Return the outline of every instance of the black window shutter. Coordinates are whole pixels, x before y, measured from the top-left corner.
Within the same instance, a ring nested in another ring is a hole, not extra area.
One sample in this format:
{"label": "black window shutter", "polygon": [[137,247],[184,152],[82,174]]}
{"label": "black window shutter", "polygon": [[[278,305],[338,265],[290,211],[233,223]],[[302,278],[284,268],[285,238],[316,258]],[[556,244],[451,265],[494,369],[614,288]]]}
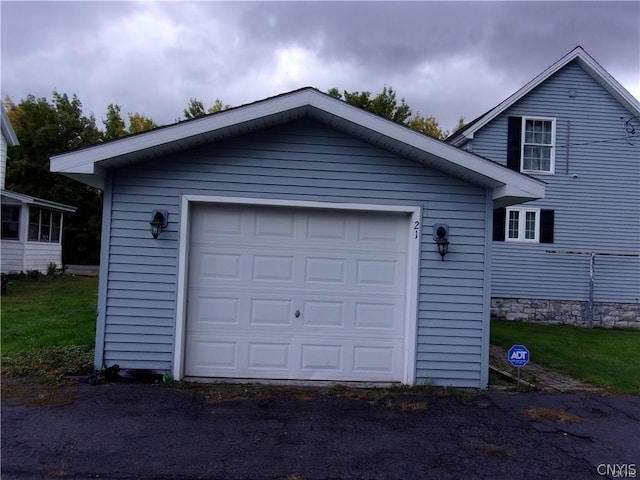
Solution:
{"label": "black window shutter", "polygon": [[493,241],[505,241],[506,212],[506,208],[498,208],[494,209],[493,218]]}
{"label": "black window shutter", "polygon": [[508,121],[507,156],[507,168],[520,172],[521,154],[522,119],[522,117],[509,116]]}
{"label": "black window shutter", "polygon": [[554,243],[554,210],[540,210],[540,243]]}

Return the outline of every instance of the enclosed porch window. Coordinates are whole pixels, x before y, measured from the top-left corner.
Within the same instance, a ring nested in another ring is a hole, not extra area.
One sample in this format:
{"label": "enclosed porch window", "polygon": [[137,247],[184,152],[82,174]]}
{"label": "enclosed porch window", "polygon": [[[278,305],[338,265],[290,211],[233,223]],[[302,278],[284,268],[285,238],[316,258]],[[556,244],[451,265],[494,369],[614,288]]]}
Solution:
{"label": "enclosed porch window", "polygon": [[29,220],[28,241],[51,243],[60,243],[61,229],[61,212],[51,210],[37,207],[29,207]]}
{"label": "enclosed porch window", "polygon": [[20,210],[20,206],[16,205],[2,205],[1,212],[1,239],[19,240]]}

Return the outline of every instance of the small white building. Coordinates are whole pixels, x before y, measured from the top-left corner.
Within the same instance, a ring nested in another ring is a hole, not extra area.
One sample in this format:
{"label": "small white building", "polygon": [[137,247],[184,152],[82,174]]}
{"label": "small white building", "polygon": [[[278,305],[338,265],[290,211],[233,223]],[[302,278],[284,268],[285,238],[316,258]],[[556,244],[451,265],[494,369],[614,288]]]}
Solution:
{"label": "small white building", "polygon": [[62,233],[64,212],[75,212],[74,207],[11,191],[5,189],[5,179],[7,152],[7,146],[18,146],[19,142],[3,106],[1,112],[0,175],[1,215],[0,245],[1,273],[35,271],[46,272],[51,263],[55,263],[58,268],[62,265]]}

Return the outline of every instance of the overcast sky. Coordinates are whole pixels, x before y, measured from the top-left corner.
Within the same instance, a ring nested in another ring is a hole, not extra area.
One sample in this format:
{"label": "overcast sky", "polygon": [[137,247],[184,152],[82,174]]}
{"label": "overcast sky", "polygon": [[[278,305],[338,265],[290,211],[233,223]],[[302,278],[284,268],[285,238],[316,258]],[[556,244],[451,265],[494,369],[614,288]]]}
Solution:
{"label": "overcast sky", "polygon": [[51,100],[51,91],[78,95],[86,114],[94,113],[101,129],[108,103],[118,103],[123,114],[139,112],[162,125],[180,118],[191,97],[197,97],[209,108],[217,98],[234,107],[309,85],[324,91],[337,86],[340,90],[380,92],[385,85],[393,87],[417,114],[435,116],[443,127],[450,130],[462,115],[468,122],[500,102],[579,44],[635,96],[640,98],[640,2],[346,2],[78,2],[1,1],[1,94],[17,102],[31,94]]}

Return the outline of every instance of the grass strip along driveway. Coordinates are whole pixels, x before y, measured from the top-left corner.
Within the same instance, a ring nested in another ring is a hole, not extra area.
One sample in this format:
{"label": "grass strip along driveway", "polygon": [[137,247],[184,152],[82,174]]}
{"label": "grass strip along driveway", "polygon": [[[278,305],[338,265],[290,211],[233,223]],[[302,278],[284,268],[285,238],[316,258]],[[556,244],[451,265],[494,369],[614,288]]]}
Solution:
{"label": "grass strip along driveway", "polygon": [[[6,294],[2,298],[2,376],[30,375],[47,376],[92,371],[97,299],[97,278],[63,276],[54,278],[44,277],[37,280],[24,279],[12,280]],[[572,376],[583,381],[615,392],[640,395],[640,330],[610,330],[599,328],[589,329],[578,327],[509,322],[491,322],[491,343],[507,348],[517,343],[526,345],[530,351],[532,361]]]}

